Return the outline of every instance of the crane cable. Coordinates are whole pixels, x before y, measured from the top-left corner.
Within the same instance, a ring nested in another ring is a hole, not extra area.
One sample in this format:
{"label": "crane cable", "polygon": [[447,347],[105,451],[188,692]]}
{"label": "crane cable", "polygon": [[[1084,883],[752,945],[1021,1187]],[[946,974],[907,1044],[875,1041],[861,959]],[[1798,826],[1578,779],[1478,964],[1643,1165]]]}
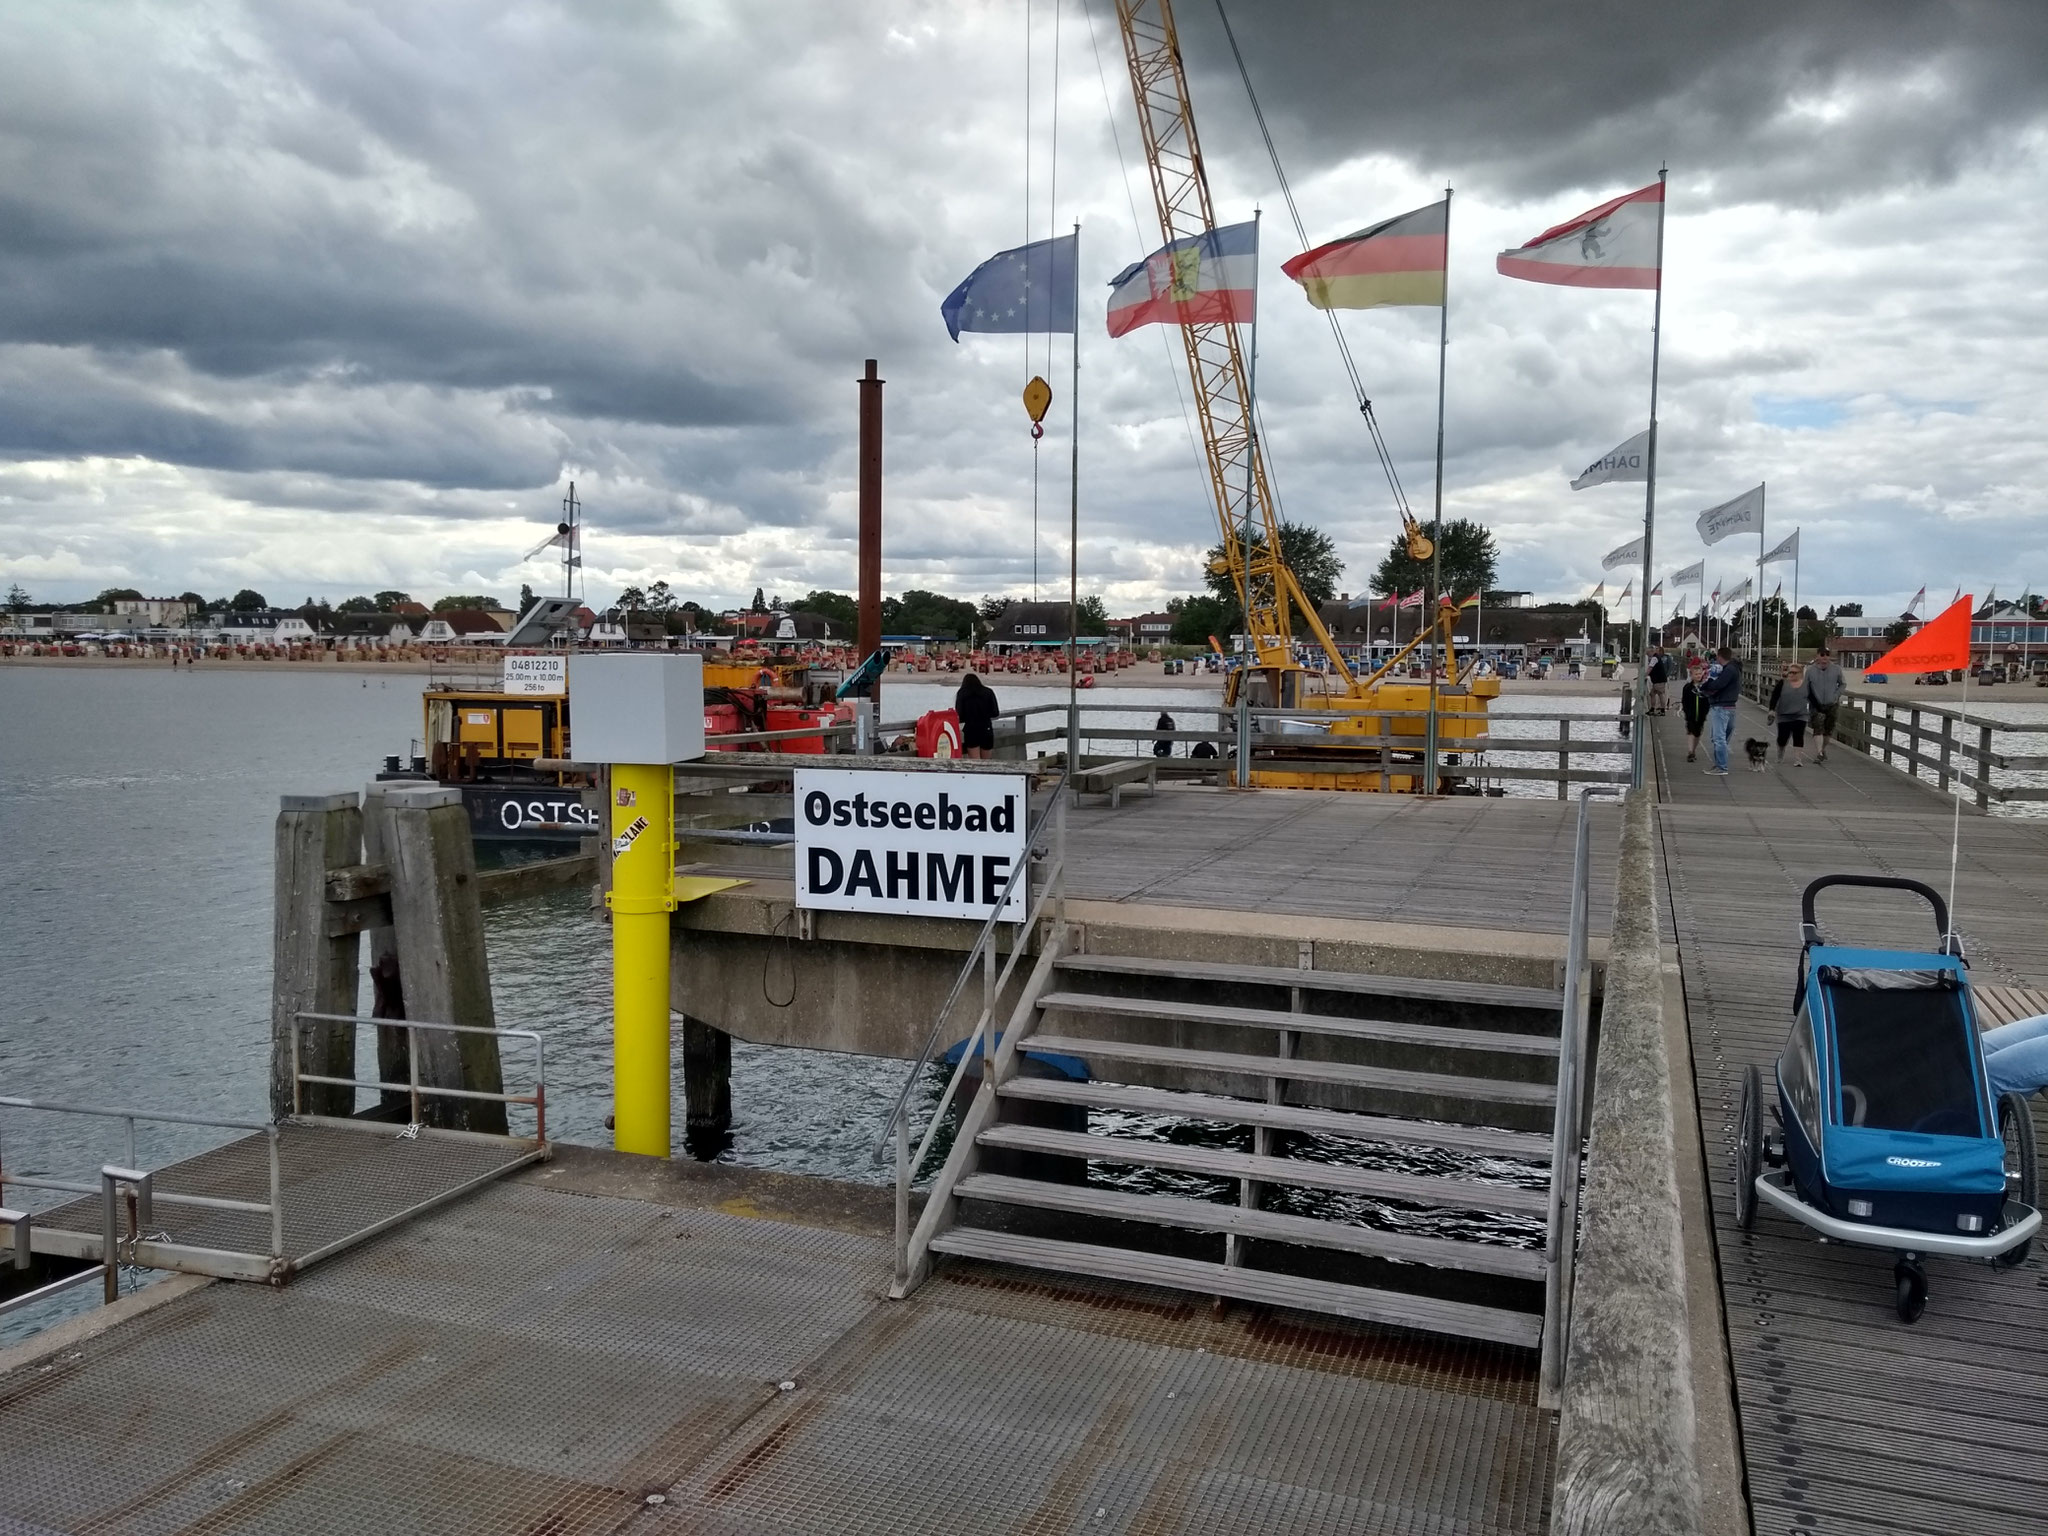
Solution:
{"label": "crane cable", "polygon": [[[1414,517],[1354,359],[1334,310],[1324,309],[1342,363],[1387,480],[1397,508],[1405,523],[1413,525]],[[1302,250],[1312,248],[1287,177],[1222,0],[1214,0],[1222,26]]]}

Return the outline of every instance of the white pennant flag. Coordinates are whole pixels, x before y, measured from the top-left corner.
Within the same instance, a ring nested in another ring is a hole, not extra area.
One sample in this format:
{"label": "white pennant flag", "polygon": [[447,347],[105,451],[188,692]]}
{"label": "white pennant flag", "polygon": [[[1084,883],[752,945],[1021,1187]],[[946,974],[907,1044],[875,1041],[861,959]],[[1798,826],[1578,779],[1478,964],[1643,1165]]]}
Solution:
{"label": "white pennant flag", "polygon": [[1741,583],[1726,595],[1726,600],[1730,602],[1739,602],[1748,599],[1751,594],[1751,582],[1750,578],[1745,578]]}
{"label": "white pennant flag", "polygon": [[1799,556],[1799,530],[1795,529],[1789,536],[1763,556],[1761,564],[1767,564],[1785,560],[1797,560]]}
{"label": "white pennant flag", "polygon": [[1682,586],[1696,584],[1702,581],[1704,576],[1704,561],[1702,560],[1674,573],[1669,579],[1674,586]]}
{"label": "white pennant flag", "polygon": [[1612,482],[1646,481],[1648,472],[1648,431],[1644,430],[1587,466],[1580,476],[1571,481],[1571,488],[1577,490]]}
{"label": "white pennant flag", "polygon": [[1710,546],[1733,534],[1762,530],[1764,514],[1764,488],[1762,484],[1698,515],[1697,527],[1703,542]]}
{"label": "white pennant flag", "polygon": [[1625,602],[1631,596],[1633,583],[1632,578],[1625,585],[1622,591],[1615,600],[1617,604]]}
{"label": "white pennant flag", "polygon": [[[547,549],[555,547],[574,548],[578,541],[578,530],[566,523],[558,524],[554,534],[531,551],[522,559],[530,560],[538,556]],[[580,565],[580,552],[572,563]]]}
{"label": "white pennant flag", "polygon": [[1640,536],[1609,552],[1603,559],[1602,564],[1604,570],[1609,570],[1628,565],[1640,565],[1643,559],[1643,538]]}

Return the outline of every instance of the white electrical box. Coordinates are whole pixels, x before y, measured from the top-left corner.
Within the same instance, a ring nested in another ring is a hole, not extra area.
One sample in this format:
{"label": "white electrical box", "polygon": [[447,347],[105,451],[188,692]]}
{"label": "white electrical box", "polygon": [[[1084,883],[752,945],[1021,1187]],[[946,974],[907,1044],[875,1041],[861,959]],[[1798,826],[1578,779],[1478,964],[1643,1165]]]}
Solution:
{"label": "white electrical box", "polygon": [[570,755],[579,762],[609,764],[665,764],[697,759],[704,755],[703,658],[695,653],[624,652],[574,655],[570,661]]}

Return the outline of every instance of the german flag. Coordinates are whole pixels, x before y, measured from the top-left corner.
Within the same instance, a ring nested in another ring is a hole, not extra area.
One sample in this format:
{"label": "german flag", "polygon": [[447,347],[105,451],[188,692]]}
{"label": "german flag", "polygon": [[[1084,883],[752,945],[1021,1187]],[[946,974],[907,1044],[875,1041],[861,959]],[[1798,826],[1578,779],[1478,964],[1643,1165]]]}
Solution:
{"label": "german flag", "polygon": [[1388,220],[1310,250],[1283,264],[1285,274],[1301,284],[1310,303],[1320,309],[1361,309],[1386,306],[1441,306],[1445,301],[1448,199]]}

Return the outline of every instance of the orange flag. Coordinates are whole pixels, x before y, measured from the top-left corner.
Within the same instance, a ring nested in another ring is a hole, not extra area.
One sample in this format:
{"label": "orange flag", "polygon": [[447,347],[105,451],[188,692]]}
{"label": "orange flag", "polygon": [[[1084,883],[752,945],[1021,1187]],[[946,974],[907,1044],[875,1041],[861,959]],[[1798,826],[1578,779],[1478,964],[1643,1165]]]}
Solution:
{"label": "orange flag", "polygon": [[1882,674],[1967,669],[1969,665],[1969,646],[1973,600],[1970,595],[1965,594],[1865,670]]}

